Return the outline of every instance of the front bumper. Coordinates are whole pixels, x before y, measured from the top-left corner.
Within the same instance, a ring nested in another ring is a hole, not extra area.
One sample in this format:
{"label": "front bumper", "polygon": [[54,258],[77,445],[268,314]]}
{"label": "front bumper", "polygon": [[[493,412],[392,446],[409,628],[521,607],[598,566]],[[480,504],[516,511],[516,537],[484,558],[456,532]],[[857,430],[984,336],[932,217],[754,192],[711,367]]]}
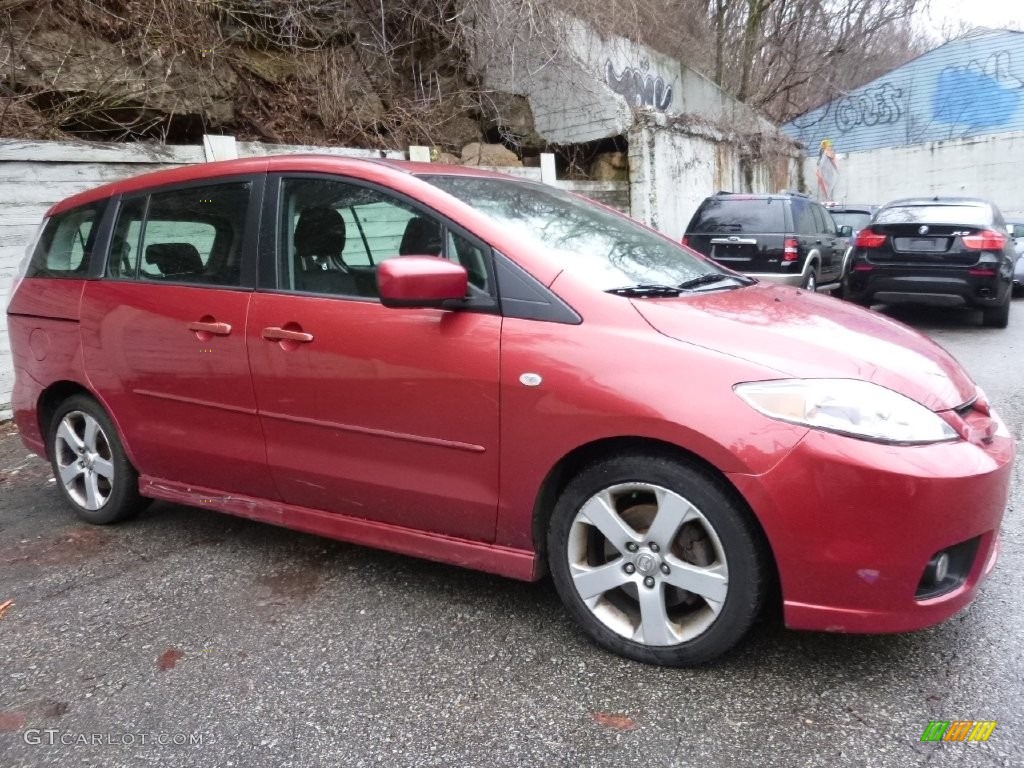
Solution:
{"label": "front bumper", "polygon": [[[786,625],[798,629],[869,633],[903,632],[940,623],[969,603],[997,557],[999,528],[1007,501],[1015,447],[1013,439],[997,434],[988,445],[964,441],[912,447],[882,445],[812,430],[787,457],[765,475],[730,477],[760,518],[773,550],[780,575]],[[958,584],[940,595],[915,597],[929,561],[939,552],[968,540],[977,544]]]}

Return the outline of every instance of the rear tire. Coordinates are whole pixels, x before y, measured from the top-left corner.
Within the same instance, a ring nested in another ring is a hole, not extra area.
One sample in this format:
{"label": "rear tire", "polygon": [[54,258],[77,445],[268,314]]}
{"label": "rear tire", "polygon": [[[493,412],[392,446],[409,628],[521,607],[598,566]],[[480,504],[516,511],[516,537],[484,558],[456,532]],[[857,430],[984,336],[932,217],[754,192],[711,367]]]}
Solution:
{"label": "rear tire", "polygon": [[1009,295],[1006,301],[1001,305],[997,307],[987,308],[983,308],[983,325],[986,327],[999,328],[1007,328],[1010,308]]}
{"label": "rear tire", "polygon": [[150,500],[141,496],[138,491],[138,474],[127,458],[113,422],[101,406],[91,397],[80,394],[68,398],[57,409],[51,422],[47,445],[56,482],[67,502],[81,519],[92,524],[108,524],[123,521],[135,515],[149,504]]}
{"label": "rear tire", "polygon": [[601,648],[640,662],[671,666],[702,664],[728,651],[745,635],[762,609],[770,582],[769,559],[757,524],[721,480],[700,468],[657,454],[636,454],[598,460],[588,466],[568,484],[555,505],[548,532],[548,558],[554,584],[570,615]]}
{"label": "rear tire", "polygon": [[810,270],[804,279],[801,287],[808,292],[815,293],[817,292],[818,278],[816,265],[812,264]]}

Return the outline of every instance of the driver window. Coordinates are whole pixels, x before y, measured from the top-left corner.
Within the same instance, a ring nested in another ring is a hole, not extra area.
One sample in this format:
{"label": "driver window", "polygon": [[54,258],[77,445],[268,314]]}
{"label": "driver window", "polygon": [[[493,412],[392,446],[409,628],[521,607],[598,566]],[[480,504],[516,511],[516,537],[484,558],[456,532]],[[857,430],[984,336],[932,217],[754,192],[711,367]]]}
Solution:
{"label": "driver window", "polygon": [[383,260],[410,255],[449,258],[464,265],[469,273],[470,285],[487,291],[489,278],[485,253],[478,245],[448,229],[440,219],[384,191],[336,180],[297,178],[283,180],[280,235],[278,247],[278,284],[282,289],[308,293],[367,298],[377,298],[376,268]]}

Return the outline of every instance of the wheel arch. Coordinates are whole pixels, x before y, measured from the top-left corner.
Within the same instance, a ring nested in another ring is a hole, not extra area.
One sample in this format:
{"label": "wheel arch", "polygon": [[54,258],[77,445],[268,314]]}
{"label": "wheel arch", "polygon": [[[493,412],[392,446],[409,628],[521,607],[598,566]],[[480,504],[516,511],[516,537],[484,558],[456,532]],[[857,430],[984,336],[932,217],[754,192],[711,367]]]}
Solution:
{"label": "wheel arch", "polygon": [[94,391],[80,382],[68,379],[63,379],[53,382],[43,389],[36,402],[36,417],[47,459],[49,458],[49,434],[54,415],[62,402],[75,395],[84,395],[96,401],[113,423],[117,430],[119,439],[130,462],[137,467],[134,455],[117,417],[102,398]]}
{"label": "wheel arch", "polygon": [[532,517],[532,537],[539,567],[542,572],[547,569],[547,531],[555,503],[571,479],[586,465],[603,458],[630,453],[659,455],[683,462],[699,469],[711,479],[743,509],[755,526],[763,549],[768,558],[773,582],[769,594],[769,600],[781,605],[779,591],[779,573],[774,551],[761,522],[749,503],[722,471],[701,456],[678,445],[655,438],[636,436],[617,436],[598,439],[578,446],[561,458],[546,475],[537,494]]}
{"label": "wheel arch", "polygon": [[821,253],[817,249],[813,249],[808,254],[805,260],[805,264],[801,274],[804,279],[813,271],[820,276]]}

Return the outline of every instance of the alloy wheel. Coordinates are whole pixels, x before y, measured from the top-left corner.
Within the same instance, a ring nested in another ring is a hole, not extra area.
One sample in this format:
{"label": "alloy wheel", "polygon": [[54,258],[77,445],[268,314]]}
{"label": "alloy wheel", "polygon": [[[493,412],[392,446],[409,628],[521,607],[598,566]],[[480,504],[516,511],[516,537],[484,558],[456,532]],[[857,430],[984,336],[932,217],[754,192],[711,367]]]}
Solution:
{"label": "alloy wheel", "polygon": [[61,421],[55,436],[55,461],[59,479],[73,501],[84,509],[94,511],[103,507],[109,499],[114,486],[114,466],[111,447],[103,428],[93,416],[78,410],[67,413]]}
{"label": "alloy wheel", "polygon": [[721,541],[708,519],[691,502],[669,489],[648,483],[628,483],[610,486],[588,499],[576,514],[569,533],[567,550],[570,578],[580,598],[596,619],[619,636],[650,646],[670,646],[689,641],[705,632],[720,614],[728,593],[728,565]]}

